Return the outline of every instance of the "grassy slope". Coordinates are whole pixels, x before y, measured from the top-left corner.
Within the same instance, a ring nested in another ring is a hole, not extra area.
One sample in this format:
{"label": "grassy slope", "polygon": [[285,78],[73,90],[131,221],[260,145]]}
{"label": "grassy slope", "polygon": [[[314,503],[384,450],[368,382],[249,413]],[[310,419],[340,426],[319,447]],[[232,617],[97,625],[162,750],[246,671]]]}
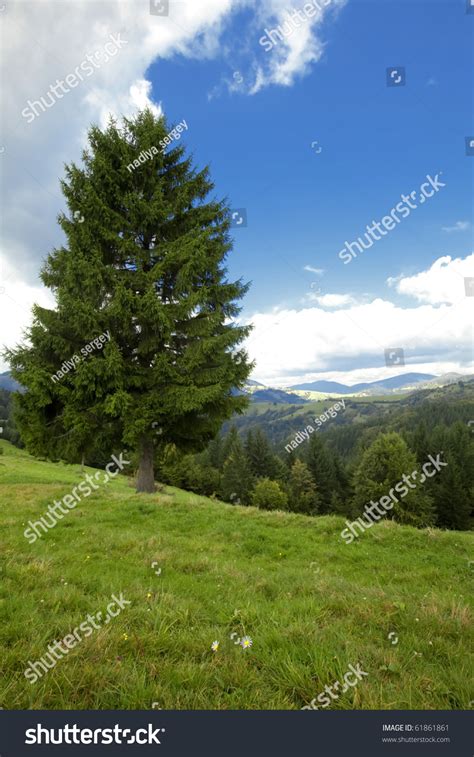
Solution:
{"label": "grassy slope", "polygon": [[[335,517],[307,518],[303,516],[228,506],[169,487],[164,494],[136,496],[125,478],[110,483],[79,504],[55,528],[31,546],[22,534],[28,520],[41,516],[51,502],[66,495],[81,478],[79,467],[40,462],[0,441],[0,508],[2,543],[0,654],[3,668],[0,685],[0,706],[7,708],[151,708],[154,702],[164,709],[240,708],[245,709],[301,708],[358,662],[369,675],[331,704],[333,708],[467,708],[474,697],[468,660],[469,609],[472,536],[464,533],[421,531],[386,523],[377,526],[349,546],[339,536],[343,521]],[[86,619],[88,613],[104,612],[112,594],[121,592],[133,603],[108,625],[86,638],[39,681],[31,685],[23,676],[28,661],[40,658],[54,639],[61,639]],[[245,652],[228,638],[233,631],[253,637],[253,648]],[[215,639],[221,642],[216,655],[209,648]],[[387,634],[396,632],[399,644],[393,645]],[[153,560],[163,569],[156,577]]]}

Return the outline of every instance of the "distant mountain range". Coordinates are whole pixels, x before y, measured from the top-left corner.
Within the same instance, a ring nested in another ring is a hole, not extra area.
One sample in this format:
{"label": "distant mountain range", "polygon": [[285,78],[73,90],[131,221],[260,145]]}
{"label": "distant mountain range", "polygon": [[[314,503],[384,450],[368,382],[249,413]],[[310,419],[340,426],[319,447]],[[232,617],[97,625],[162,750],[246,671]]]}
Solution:
{"label": "distant mountain range", "polygon": [[[334,446],[343,456],[352,455],[364,430],[372,429],[381,431],[392,430],[412,429],[428,414],[434,425],[449,425],[458,420],[466,422],[468,418],[474,418],[474,376],[463,375],[459,381],[446,381],[446,376],[426,382],[419,382],[412,391],[399,391],[389,394],[344,396],[345,409],[320,427],[320,431],[328,436]],[[234,416],[224,424],[223,431],[227,433],[233,425],[244,438],[248,430],[261,429],[272,443],[283,448],[296,434],[310,424],[314,425],[314,418],[330,406],[341,401],[334,396],[330,398],[319,395],[303,405],[283,404],[260,404],[251,402],[243,414]]]}
{"label": "distant mountain range", "polygon": [[438,377],[430,374],[418,373],[407,373],[393,377],[373,382],[355,384],[351,386],[331,381],[316,381],[309,383],[295,385],[287,388],[290,390],[305,390],[329,393],[346,394],[355,394],[368,389],[380,388],[389,389],[399,389],[405,386],[431,380]]}
{"label": "distant mountain range", "polygon": [[308,383],[299,384],[283,388],[276,388],[265,386],[255,381],[248,381],[244,391],[251,396],[252,402],[270,402],[280,404],[297,404],[333,397],[343,396],[368,397],[398,394],[407,394],[413,391],[423,389],[433,389],[437,387],[443,387],[463,380],[468,381],[474,377],[456,373],[450,373],[437,377],[431,374],[414,373],[407,373],[373,382],[363,382],[351,386],[337,382],[321,380]]}

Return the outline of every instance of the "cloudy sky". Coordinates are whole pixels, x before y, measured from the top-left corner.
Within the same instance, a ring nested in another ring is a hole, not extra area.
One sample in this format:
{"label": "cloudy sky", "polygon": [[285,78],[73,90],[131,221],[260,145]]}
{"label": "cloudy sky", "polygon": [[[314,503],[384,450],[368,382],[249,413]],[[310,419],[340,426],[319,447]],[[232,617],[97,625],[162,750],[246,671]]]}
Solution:
{"label": "cloudy sky", "polygon": [[[16,345],[29,322],[31,303],[54,304],[37,277],[44,257],[63,241],[55,217],[65,208],[59,185],[66,162],[79,161],[89,124],[104,124],[109,113],[128,115],[147,104],[174,122],[187,120],[185,140],[198,165],[210,164],[217,197],[227,197],[238,219],[247,221],[234,229],[235,247],[229,258],[229,275],[252,282],[241,317],[255,326],[247,348],[258,364],[253,379],[281,386],[322,377],[353,383],[409,371],[473,373],[474,252],[472,207],[474,154],[465,138],[474,138],[472,44],[474,13],[467,13],[465,0],[445,2],[319,0],[319,8],[297,0],[170,0],[167,14],[166,0],[40,0],[0,4],[2,47],[2,120],[0,134],[2,217],[0,260],[0,345]],[[57,96],[46,111],[28,117],[30,104],[82,65],[93,72]],[[405,365],[385,365],[385,349],[403,349]],[[350,258],[346,247],[361,237],[367,248]],[[390,221],[366,241],[365,230],[388,216]],[[403,195],[411,201],[409,213],[395,210]],[[272,32],[283,24],[286,37]],[[0,358],[0,371],[9,368]]]}

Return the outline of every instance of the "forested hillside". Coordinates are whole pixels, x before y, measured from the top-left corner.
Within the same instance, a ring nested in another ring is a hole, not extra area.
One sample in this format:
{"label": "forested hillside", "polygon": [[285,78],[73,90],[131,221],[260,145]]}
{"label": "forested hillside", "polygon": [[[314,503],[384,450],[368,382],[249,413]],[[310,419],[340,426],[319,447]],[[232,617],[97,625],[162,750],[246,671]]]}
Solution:
{"label": "forested hillside", "polygon": [[[401,504],[389,516],[398,521],[420,526],[435,525],[445,528],[464,530],[472,527],[474,500],[474,423],[469,423],[474,417],[474,381],[442,388],[417,392],[403,399],[379,400],[345,400],[345,409],[332,400],[310,404],[298,409],[252,405],[244,415],[235,418],[202,454],[182,457],[171,449],[160,464],[161,478],[169,483],[230,502],[255,505],[268,509],[282,509],[314,515],[335,513],[357,519],[366,503],[387,493],[405,475],[419,469],[423,480],[411,485]],[[421,472],[421,467],[431,458],[442,460],[440,469],[431,478]]]}
{"label": "forested hillside", "polygon": [[[156,460],[157,477],[162,482],[234,504],[253,505],[265,509],[283,509],[308,515],[339,514],[352,519],[360,516],[366,504],[384,495],[406,475],[419,468],[423,481],[418,480],[388,517],[399,522],[422,527],[430,525],[465,531],[472,527],[474,510],[474,422],[474,381],[421,391],[402,398],[364,400],[346,399],[343,406],[332,399],[300,406],[274,406],[252,404],[244,414],[233,418],[201,454],[183,454],[173,445],[168,445]],[[19,437],[12,420],[11,394],[2,390],[0,394],[1,417],[6,418],[2,437],[19,445]],[[420,468],[432,458],[442,460],[441,466],[432,477],[424,476]],[[104,461],[99,456],[87,462],[100,467]]]}

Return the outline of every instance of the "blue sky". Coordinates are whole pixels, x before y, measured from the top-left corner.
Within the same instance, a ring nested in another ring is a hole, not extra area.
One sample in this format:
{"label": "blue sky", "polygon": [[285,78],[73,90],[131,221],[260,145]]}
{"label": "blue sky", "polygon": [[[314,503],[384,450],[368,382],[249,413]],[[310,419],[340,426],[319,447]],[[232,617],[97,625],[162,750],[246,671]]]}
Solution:
{"label": "blue sky", "polygon": [[[52,302],[37,280],[42,257],[61,239],[54,218],[62,206],[58,186],[64,161],[79,160],[89,122],[104,123],[109,112],[128,115],[147,104],[175,123],[186,119],[185,141],[199,167],[209,163],[217,197],[228,197],[231,207],[247,209],[248,227],[234,230],[235,248],[228,261],[230,277],[253,281],[241,317],[255,327],[247,348],[258,364],[253,378],[280,386],[320,377],[355,383],[413,370],[437,374],[455,371],[472,374],[472,316],[474,297],[466,296],[465,279],[474,276],[472,209],[474,157],[465,155],[465,136],[474,135],[473,102],[473,52],[474,13],[466,13],[466,0],[439,2],[333,0],[318,17],[304,20],[293,33],[266,52],[258,40],[305,3],[276,0],[205,0],[198,3],[170,0],[169,17],[150,15],[148,7],[113,0],[105,6],[85,0],[55,3],[45,0],[41,14],[33,7],[28,16],[18,2],[6,20],[13,27],[6,39],[13,65],[19,67],[28,51],[32,74],[26,86],[19,75],[7,104],[4,163],[11,186],[5,196],[11,206],[0,264],[0,321],[16,324],[0,333],[0,342],[11,343],[25,326],[31,301]],[[29,126],[17,118],[27,98],[40,96],[58,75],[72,69],[86,50],[97,49],[108,33],[121,29],[128,43],[115,59]],[[405,194],[418,190],[429,174],[446,185],[394,226],[381,240],[345,265],[338,255],[344,244],[364,234],[366,226],[387,216]],[[393,346],[405,350],[405,366],[386,366],[383,351]],[[387,87],[386,68],[405,67],[406,86]]]}
{"label": "blue sky", "polygon": [[[336,21],[329,18],[322,31],[326,46],[323,60],[290,87],[271,86],[255,95],[226,91],[209,102],[206,96],[223,77],[246,76],[245,60],[235,67],[225,58],[203,62],[173,60],[156,62],[149,71],[154,93],[171,119],[186,118],[190,128],[186,140],[199,164],[210,163],[218,196],[228,196],[233,207],[247,207],[248,228],[235,230],[236,253],[230,259],[230,273],[254,281],[246,303],[246,310],[273,306],[276,302],[297,303],[315,277],[303,271],[305,264],[326,270],[321,280],[321,290],[382,294],[387,276],[413,273],[432,264],[435,255],[464,256],[472,238],[472,228],[448,237],[440,229],[472,215],[472,162],[465,156],[464,139],[472,123],[472,34],[474,19],[462,12],[454,12],[456,3],[348,2]],[[373,219],[381,218],[400,200],[400,194],[418,187],[427,175],[442,171],[445,191],[417,211],[380,243],[348,266],[336,256],[346,240],[355,239]],[[386,67],[404,65],[407,71],[406,87],[386,87]],[[229,33],[238,38],[245,33],[246,25],[237,15]],[[259,32],[255,30],[253,44],[258,49]]]}

